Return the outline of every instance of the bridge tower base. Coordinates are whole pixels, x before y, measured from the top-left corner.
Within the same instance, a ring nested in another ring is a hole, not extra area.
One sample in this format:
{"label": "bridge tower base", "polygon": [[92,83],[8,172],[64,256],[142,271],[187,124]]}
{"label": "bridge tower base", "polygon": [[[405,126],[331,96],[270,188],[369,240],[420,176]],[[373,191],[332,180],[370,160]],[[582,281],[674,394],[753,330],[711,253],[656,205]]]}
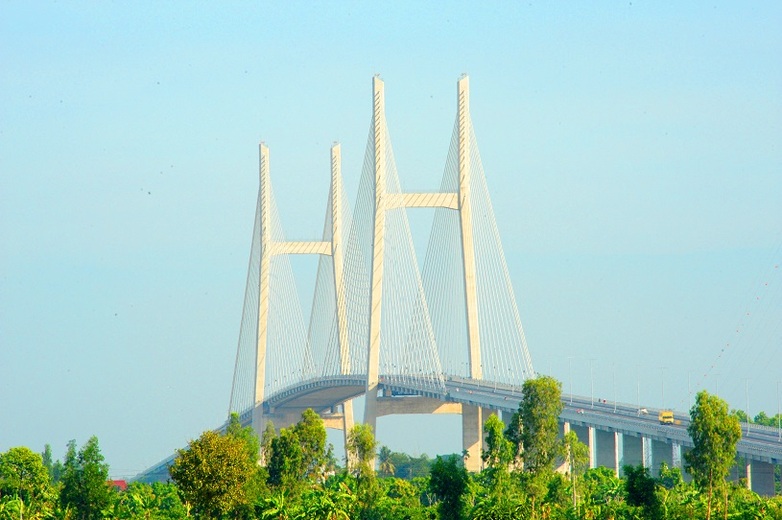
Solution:
{"label": "bridge tower base", "polygon": [[756,493],[763,496],[771,496],[775,495],[775,487],[774,464],[758,461],[751,461],[747,466],[747,484],[750,489]]}
{"label": "bridge tower base", "polygon": [[483,428],[485,421],[490,415],[498,413],[486,408],[466,405],[462,405],[462,443],[464,458],[464,464],[466,469],[471,472],[479,472],[483,468],[482,453],[484,446],[484,441]]}

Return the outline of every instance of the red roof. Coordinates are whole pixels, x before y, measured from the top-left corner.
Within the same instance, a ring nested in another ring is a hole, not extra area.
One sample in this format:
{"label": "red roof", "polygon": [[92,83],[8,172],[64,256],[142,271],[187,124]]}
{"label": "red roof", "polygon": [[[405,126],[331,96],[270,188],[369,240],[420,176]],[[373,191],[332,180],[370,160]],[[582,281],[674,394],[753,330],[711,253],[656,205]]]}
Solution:
{"label": "red roof", "polygon": [[126,490],[128,486],[126,481],[124,480],[109,480],[108,482],[110,486],[114,487],[117,491],[124,491]]}

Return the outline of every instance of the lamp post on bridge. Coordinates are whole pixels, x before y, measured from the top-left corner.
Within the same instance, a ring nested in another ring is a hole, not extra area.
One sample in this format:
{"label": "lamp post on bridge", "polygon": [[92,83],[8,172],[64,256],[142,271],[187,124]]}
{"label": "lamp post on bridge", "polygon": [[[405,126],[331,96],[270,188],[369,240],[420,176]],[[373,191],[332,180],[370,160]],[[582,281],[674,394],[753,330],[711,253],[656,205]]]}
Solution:
{"label": "lamp post on bridge", "polygon": [[568,356],[569,375],[570,397],[570,403],[572,406],[573,402],[573,385],[572,366],[572,362],[573,356]]}
{"label": "lamp post on bridge", "polygon": [[640,365],[636,365],[637,387],[637,402],[638,408],[639,414],[641,409],[640,400]]}
{"label": "lamp post on bridge", "polygon": [[662,408],[665,409],[665,400],[664,385],[664,381],[665,369],[668,367],[662,366],[664,367],[660,367],[661,373],[661,390]]}
{"label": "lamp post on bridge", "polygon": [[614,405],[614,413],[618,412],[617,411],[617,403],[616,382],[616,363],[614,363],[613,366],[613,370],[612,377],[613,383]]}
{"label": "lamp post on bridge", "polygon": [[750,423],[749,400],[749,394],[748,390],[749,382],[749,378],[746,378],[745,383],[745,389],[746,405],[747,427],[747,435],[749,435],[750,431]]}
{"label": "lamp post on bridge", "polygon": [[777,408],[778,430],[778,440],[782,443],[782,415],[780,415],[780,382],[782,381],[777,381],[777,398],[778,404]]}
{"label": "lamp post on bridge", "polygon": [[594,408],[594,391],[593,370],[593,364],[594,358],[590,358],[590,374],[591,404],[591,408]]}

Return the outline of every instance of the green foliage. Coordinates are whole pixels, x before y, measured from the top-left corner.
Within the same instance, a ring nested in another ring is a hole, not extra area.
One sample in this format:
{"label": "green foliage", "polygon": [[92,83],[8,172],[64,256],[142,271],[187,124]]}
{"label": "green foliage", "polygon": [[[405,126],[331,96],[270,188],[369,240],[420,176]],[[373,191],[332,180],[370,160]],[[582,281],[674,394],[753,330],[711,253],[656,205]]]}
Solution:
{"label": "green foliage", "polygon": [[374,469],[372,465],[375,457],[376,443],[371,427],[364,424],[356,424],[349,433],[346,449],[352,462],[353,466],[350,470],[353,475],[358,479],[374,477]]}
{"label": "green foliage", "polygon": [[392,476],[395,474],[396,468],[392,460],[393,452],[386,446],[382,446],[378,453],[378,470],[381,476]]}
{"label": "green foliage", "polygon": [[60,501],[63,508],[72,510],[75,518],[79,520],[94,520],[102,518],[102,513],[112,502],[114,491],[107,485],[109,467],[104,462],[104,458],[100,451],[97,437],[92,436],[77,454],[75,440],[70,441],[63,466],[61,480]]}
{"label": "green foliage", "polygon": [[469,476],[460,458],[455,455],[444,457],[437,456],[431,467],[429,489],[438,503],[437,509],[441,519],[446,520],[458,520],[463,518],[464,496],[469,484]]}
{"label": "green foliage", "polygon": [[295,425],[281,430],[279,436],[263,435],[269,443],[267,458],[268,484],[274,486],[296,490],[306,479],[313,479],[318,482],[322,482],[325,478],[325,471],[332,459],[330,446],[326,449],[326,431],[322,420],[312,409],[307,409],[302,414],[302,419]]}
{"label": "green foliage", "polygon": [[349,520],[352,512],[355,506],[355,496],[344,482],[332,489],[313,488],[302,497],[302,518],[317,520]]}
{"label": "green foliage", "polygon": [[514,449],[512,443],[505,438],[503,431],[504,425],[500,419],[495,415],[491,415],[484,424],[485,440],[486,449],[482,451],[482,459],[486,467],[486,471],[490,485],[494,490],[507,484],[509,472],[509,466],[513,459]]}
{"label": "green foliage", "polygon": [[50,501],[52,497],[52,490],[49,473],[43,462],[41,455],[33,452],[27,447],[15,447],[0,455],[0,496],[13,496],[19,498],[27,504],[37,502]]}
{"label": "green foliage", "polygon": [[249,502],[246,483],[253,480],[257,470],[256,462],[249,456],[246,442],[231,435],[222,435],[208,430],[197,439],[190,442],[187,450],[178,450],[178,455],[169,471],[172,478],[177,485],[182,499],[191,505],[196,516],[206,518],[218,518]]}
{"label": "green foliage", "polygon": [[639,465],[637,466],[624,466],[625,479],[625,486],[627,497],[627,501],[629,505],[642,508],[644,517],[650,520],[654,520],[662,518],[660,500],[656,493],[656,482],[649,474],[648,468]]}
{"label": "green foliage", "polygon": [[[683,482],[680,470],[662,465],[658,479],[652,479],[643,467],[625,468],[626,478],[618,479],[611,468],[585,469],[586,463],[579,463],[578,444],[573,435],[566,442],[576,454],[572,474],[516,472],[500,487],[493,486],[490,467],[475,475],[467,474],[458,455],[438,457],[432,462],[431,477],[416,477],[411,481],[391,477],[380,479],[362,480],[345,471],[320,480],[313,474],[298,481],[295,489],[282,485],[262,493],[227,511],[208,512],[182,501],[182,489],[174,484],[151,484],[132,483],[125,492],[111,494],[114,498],[96,516],[121,520],[174,520],[192,516],[239,520],[270,519],[386,520],[483,519],[529,519],[533,520],[600,519],[630,520],[707,518],[710,505],[705,489]],[[737,519],[782,519],[782,497],[764,498],[732,482],[719,488],[718,518]],[[75,508],[58,502],[55,494],[45,509],[5,491],[0,498],[0,520],[73,520],[80,518]],[[235,452],[239,458],[247,455],[246,445],[237,436],[225,434],[236,443]],[[38,455],[33,454],[38,464],[36,474],[46,474],[46,466]],[[16,455],[25,453],[20,459],[30,461],[30,453],[16,449],[8,451]],[[577,506],[571,503],[572,492],[577,488],[580,498]],[[71,443],[71,453],[67,459],[79,459],[75,444]],[[2,453],[0,459],[6,463],[9,453]],[[392,456],[412,458],[406,455],[391,452]]]}
{"label": "green foliage", "polygon": [[45,444],[44,452],[41,455],[43,464],[50,476],[50,481],[54,484],[59,482],[62,471],[62,463],[59,461],[54,461],[52,457],[51,447],[49,444]]}
{"label": "green foliage", "polygon": [[738,419],[735,414],[729,414],[727,403],[718,397],[709,394],[705,390],[696,394],[696,401],[690,411],[691,420],[688,430],[695,447],[684,455],[688,470],[697,484],[708,489],[706,519],[711,517],[712,494],[715,485],[723,485],[736,456],[736,446],[741,437],[741,430]]}
{"label": "green foliage", "polygon": [[276,435],[275,427],[273,423],[270,419],[266,424],[260,443],[260,462],[265,465],[268,461],[271,455],[271,444]]}
{"label": "green foliage", "polygon": [[[393,466],[393,476],[409,480],[428,476],[432,460],[425,454],[415,457],[405,453],[395,452],[391,452],[388,459],[390,466]],[[379,465],[383,462],[382,447],[378,457]],[[382,467],[378,466],[382,474]]]}
{"label": "green foliage", "polygon": [[113,516],[123,520],[177,520],[187,516],[187,511],[178,494],[177,488],[174,484],[160,483],[147,484],[133,481],[124,492],[119,493],[114,505]]}
{"label": "green foliage", "polygon": [[570,431],[562,438],[561,450],[565,458],[571,481],[572,503],[574,508],[577,508],[578,498],[578,490],[577,481],[578,475],[582,474],[587,469],[589,462],[589,456],[588,447],[579,441],[575,432]]}
{"label": "green foliage", "polygon": [[323,421],[318,414],[311,409],[307,409],[302,414],[302,418],[297,424],[293,426],[293,431],[296,435],[299,441],[301,447],[303,476],[308,477],[313,477],[318,480],[322,479],[326,465],[330,458],[331,448],[326,446],[326,432]]}
{"label": "green foliage", "polygon": [[354,488],[357,499],[357,507],[354,517],[362,520],[381,519],[378,509],[378,502],[381,497],[381,490],[378,484],[373,466],[376,450],[376,441],[370,425],[356,424],[349,433],[346,448],[349,463],[348,474],[352,477],[355,484]]}
{"label": "green foliage", "polygon": [[304,457],[303,450],[296,432],[292,429],[283,428],[278,436],[272,439],[270,453],[267,466],[269,485],[278,487],[297,488],[304,471]]}
{"label": "green foliage", "polygon": [[413,483],[403,479],[395,478],[388,478],[380,481],[381,486],[380,495],[373,513],[383,520],[410,520],[432,518],[435,513],[434,508],[426,507],[420,500],[420,489]]}
{"label": "green foliage", "polygon": [[575,476],[582,474],[588,468],[589,462],[589,448],[584,443],[580,442],[575,432],[571,431],[562,437],[561,449],[568,466],[568,473]]}
{"label": "green foliage", "polygon": [[666,463],[662,461],[660,468],[659,476],[657,480],[660,485],[667,489],[672,489],[680,486],[684,483],[684,479],[680,469],[668,467]]}
{"label": "green foliage", "polygon": [[523,395],[518,410],[519,418],[511,421],[512,426],[521,423],[521,431],[520,435],[521,449],[516,448],[516,453],[520,451],[524,464],[524,470],[533,473],[550,470],[554,460],[559,452],[558,434],[559,428],[558,424],[559,416],[562,410],[561,393],[561,383],[553,378],[545,375],[534,379],[525,380],[522,390]]}
{"label": "green foliage", "polygon": [[247,453],[247,457],[252,461],[257,462],[260,456],[260,442],[252,427],[242,427],[238,413],[234,412],[230,415],[228,425],[226,429],[226,434],[234,438],[242,441],[245,445]]}

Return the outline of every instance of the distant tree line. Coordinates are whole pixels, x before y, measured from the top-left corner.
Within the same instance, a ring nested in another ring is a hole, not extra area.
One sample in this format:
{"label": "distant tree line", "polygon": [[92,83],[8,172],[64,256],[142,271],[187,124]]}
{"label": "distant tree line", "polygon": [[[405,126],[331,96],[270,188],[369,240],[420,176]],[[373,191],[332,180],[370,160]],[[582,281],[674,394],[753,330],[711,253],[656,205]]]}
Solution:
{"label": "distant tree line", "polygon": [[467,472],[462,455],[412,457],[378,445],[369,426],[357,425],[349,432],[345,461],[336,461],[321,418],[313,410],[304,411],[299,422],[278,432],[270,422],[260,439],[233,414],[225,433],[207,431],[179,452],[170,470],[171,483],[131,483],[125,491],[117,491],[108,484],[108,469],[94,436],[81,449],[71,440],[64,461],[53,461],[48,445],[41,455],[21,446],[0,454],[0,520],[50,519],[75,520],[124,519],[140,520],[193,518],[237,520],[272,519],[446,520],[531,519],[618,519],[765,518],[782,520],[782,497],[764,498],[725,478],[736,459],[736,445],[741,435],[739,417],[720,398],[700,391],[692,408],[689,432],[695,446],[684,458],[693,482],[687,484],[680,470],[662,465],[656,478],[642,466],[626,466],[620,479],[608,468],[588,469],[588,448],[571,432],[561,437],[557,420],[561,411],[561,384],[546,376],[524,382],[520,406],[507,425],[494,414],[485,422],[481,472]]}

